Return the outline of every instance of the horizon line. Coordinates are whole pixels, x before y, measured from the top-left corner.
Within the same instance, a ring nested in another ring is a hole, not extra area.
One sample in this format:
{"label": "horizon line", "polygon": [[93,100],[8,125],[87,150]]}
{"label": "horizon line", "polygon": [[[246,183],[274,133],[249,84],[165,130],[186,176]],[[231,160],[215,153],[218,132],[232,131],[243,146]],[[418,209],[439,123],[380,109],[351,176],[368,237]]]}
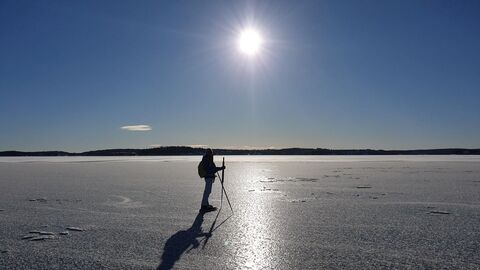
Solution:
{"label": "horizon line", "polygon": [[336,148],[314,147],[288,147],[278,148],[274,147],[256,148],[251,147],[246,148],[220,147],[209,147],[206,145],[167,145],[161,146],[139,148],[108,148],[83,151],[46,150],[35,150],[31,151],[17,150],[0,150],[0,153],[6,153],[10,152],[19,153],[49,153],[56,152],[68,154],[79,155],[93,152],[123,150],[149,150],[175,148],[189,148],[193,150],[205,150],[209,148],[219,151],[247,151],[245,152],[253,151],[276,151],[299,150],[313,150],[336,151],[364,151],[387,152],[431,151],[446,151],[450,150],[465,151],[480,151],[480,147],[476,148],[454,147],[430,148],[397,149],[366,148]]}

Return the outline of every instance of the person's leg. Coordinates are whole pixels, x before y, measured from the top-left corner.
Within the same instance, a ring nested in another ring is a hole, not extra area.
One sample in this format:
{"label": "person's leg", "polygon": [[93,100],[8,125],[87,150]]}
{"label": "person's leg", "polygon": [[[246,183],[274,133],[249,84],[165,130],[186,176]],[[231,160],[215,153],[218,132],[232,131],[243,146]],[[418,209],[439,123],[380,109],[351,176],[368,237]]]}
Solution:
{"label": "person's leg", "polygon": [[201,205],[204,206],[208,206],[209,204],[208,199],[211,192],[213,181],[215,179],[211,178],[205,178],[205,187],[204,191]]}

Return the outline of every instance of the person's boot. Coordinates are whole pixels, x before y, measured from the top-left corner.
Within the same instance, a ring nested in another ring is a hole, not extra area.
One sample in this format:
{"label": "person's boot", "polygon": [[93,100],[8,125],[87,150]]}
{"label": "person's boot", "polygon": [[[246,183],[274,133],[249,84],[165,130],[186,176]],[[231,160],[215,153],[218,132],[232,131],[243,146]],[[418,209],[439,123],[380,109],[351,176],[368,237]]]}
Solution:
{"label": "person's boot", "polygon": [[200,211],[201,212],[208,212],[217,210],[217,208],[211,205],[202,205]]}

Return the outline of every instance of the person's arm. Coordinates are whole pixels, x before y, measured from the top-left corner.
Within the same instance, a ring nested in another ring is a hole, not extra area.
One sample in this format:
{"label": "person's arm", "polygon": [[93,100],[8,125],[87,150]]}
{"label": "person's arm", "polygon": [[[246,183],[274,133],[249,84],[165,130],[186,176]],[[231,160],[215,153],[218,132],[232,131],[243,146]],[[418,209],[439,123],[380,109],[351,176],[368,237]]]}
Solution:
{"label": "person's arm", "polygon": [[207,163],[206,170],[210,175],[210,173],[213,174],[217,173],[217,172],[222,170],[225,169],[225,166],[219,167],[218,168],[214,162],[212,162],[208,164]]}
{"label": "person's arm", "polygon": [[214,165],[216,169],[216,172],[223,170],[227,167],[224,166],[220,167],[216,167],[215,163]]}

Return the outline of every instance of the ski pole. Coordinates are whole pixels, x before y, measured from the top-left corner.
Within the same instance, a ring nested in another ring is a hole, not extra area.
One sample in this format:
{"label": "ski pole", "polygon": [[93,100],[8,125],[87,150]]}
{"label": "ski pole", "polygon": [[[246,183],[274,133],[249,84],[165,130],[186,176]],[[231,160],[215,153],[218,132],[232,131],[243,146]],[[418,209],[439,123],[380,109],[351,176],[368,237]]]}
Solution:
{"label": "ski pole", "polygon": [[[234,212],[229,199],[223,184],[223,178],[221,178],[221,184],[223,192],[224,193],[230,208],[233,214],[233,212]],[[219,177],[220,179],[220,176],[217,171],[218,178]]]}

